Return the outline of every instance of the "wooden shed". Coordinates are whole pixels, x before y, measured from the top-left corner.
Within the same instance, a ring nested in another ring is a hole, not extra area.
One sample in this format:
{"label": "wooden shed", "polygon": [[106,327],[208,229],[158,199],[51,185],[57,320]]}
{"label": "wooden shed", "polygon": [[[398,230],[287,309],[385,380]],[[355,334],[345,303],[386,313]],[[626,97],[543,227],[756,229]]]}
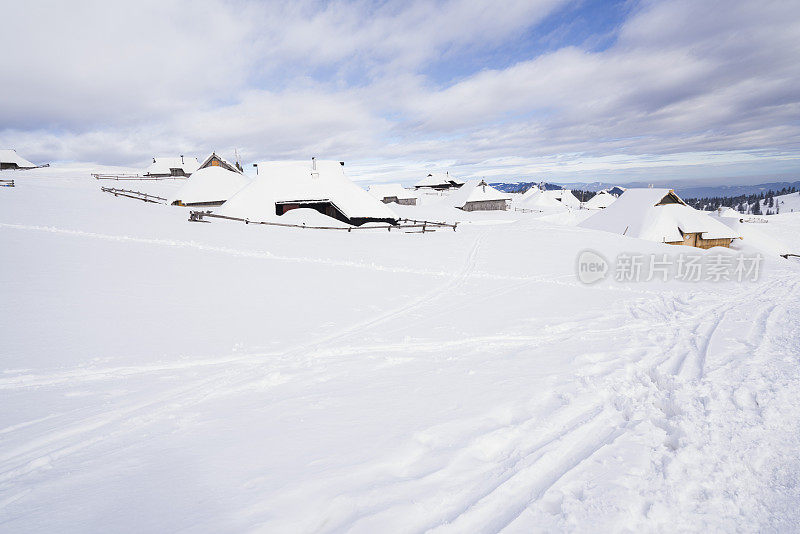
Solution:
{"label": "wooden shed", "polygon": [[281,161],[261,162],[256,165],[258,175],[249,185],[225,202],[217,213],[227,216],[265,222],[269,221],[280,222],[283,215],[291,211],[304,208],[312,210],[350,225],[358,226],[372,222],[395,224],[399,217],[388,206],[348,179],[344,172],[344,162],[317,160],[313,158],[309,161]]}
{"label": "wooden shed", "polygon": [[457,189],[464,185],[465,182],[449,175],[449,170],[445,173],[430,173],[425,177],[414,185],[414,189],[425,189],[441,191]]}
{"label": "wooden shed", "polygon": [[196,207],[216,207],[221,205],[249,183],[249,179],[243,174],[230,171],[216,165],[195,171],[182,187],[175,192],[168,200],[169,205]]}
{"label": "wooden shed", "polygon": [[232,164],[214,152],[213,152],[200,164],[199,169],[211,167],[220,167],[230,171],[242,174],[243,170],[241,166],[238,162]]}
{"label": "wooden shed", "polygon": [[37,168],[38,166],[35,164],[18,155],[14,149],[0,149],[0,170],[21,170]]}
{"label": "wooden shed", "polygon": [[154,157],[152,162],[143,174],[149,177],[188,177],[199,168],[198,159],[194,157],[186,157],[182,155],[177,157]]}
{"label": "wooden shed", "polygon": [[492,187],[483,180],[469,180],[464,185],[451,195],[448,199],[453,206],[464,211],[484,211],[507,210],[511,196]]}
{"label": "wooden shed", "polygon": [[582,227],[602,230],[668,244],[689,246],[705,249],[718,246],[729,247],[733,239],[742,238],[728,227],[710,216],[689,206],[670,189],[639,188],[641,189],[627,189],[616,201],[581,223]]}
{"label": "wooden shed", "polygon": [[395,203],[399,205],[417,205],[419,196],[419,193],[403,188],[399,183],[392,183],[390,184],[377,184],[369,186],[368,192],[376,198],[387,204],[391,203]]}

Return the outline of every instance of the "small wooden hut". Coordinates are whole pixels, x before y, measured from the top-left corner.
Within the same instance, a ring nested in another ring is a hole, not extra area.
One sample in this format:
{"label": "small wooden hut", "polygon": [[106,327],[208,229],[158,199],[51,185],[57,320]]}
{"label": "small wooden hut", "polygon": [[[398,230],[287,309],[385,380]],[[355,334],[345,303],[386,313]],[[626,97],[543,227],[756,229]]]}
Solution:
{"label": "small wooden hut", "polygon": [[242,174],[243,170],[240,164],[237,162],[233,164],[229,162],[214,152],[213,152],[200,164],[199,169],[211,167],[220,167],[230,171]]}
{"label": "small wooden hut", "polygon": [[496,189],[487,184],[484,180],[469,180],[448,198],[449,202],[455,207],[464,211],[484,211],[507,210],[511,196]]}
{"label": "small wooden hut", "polygon": [[670,189],[628,189],[613,203],[581,223],[581,227],[603,230],[628,236],[676,245],[683,245],[706,249],[718,246],[729,247],[733,239],[742,238],[728,227],[708,215],[689,206]]}
{"label": "small wooden hut", "polygon": [[442,191],[460,188],[466,182],[449,176],[449,171],[443,174],[439,173],[430,173],[425,177],[414,185],[414,189],[424,189]]}
{"label": "small wooden hut", "polygon": [[193,157],[186,157],[182,155],[178,157],[154,157],[152,162],[148,168],[144,171],[144,176],[153,177],[187,177],[197,170],[199,166],[197,158]]}
{"label": "small wooden hut", "polygon": [[377,184],[369,186],[368,191],[369,193],[386,204],[393,203],[400,205],[417,205],[419,194],[404,188],[400,184],[394,183],[389,184]]}
{"label": "small wooden hut", "polygon": [[21,170],[37,168],[38,166],[35,164],[18,155],[14,149],[0,149],[0,170]]}
{"label": "small wooden hut", "polygon": [[281,161],[263,162],[256,164],[258,176],[223,205],[217,213],[227,216],[265,222],[269,221],[280,222],[282,216],[290,211],[303,208],[310,209],[347,224],[358,226],[372,222],[395,224],[399,218],[388,206],[348,179],[344,173],[344,162],[319,160],[313,158],[309,161]]}
{"label": "small wooden hut", "polygon": [[168,200],[169,205],[196,207],[216,207],[221,205],[249,183],[249,179],[243,174],[234,172],[218,166],[212,166],[195,171],[182,187],[175,192]]}
{"label": "small wooden hut", "polygon": [[611,205],[618,198],[606,191],[600,191],[583,204],[586,209],[604,209]]}

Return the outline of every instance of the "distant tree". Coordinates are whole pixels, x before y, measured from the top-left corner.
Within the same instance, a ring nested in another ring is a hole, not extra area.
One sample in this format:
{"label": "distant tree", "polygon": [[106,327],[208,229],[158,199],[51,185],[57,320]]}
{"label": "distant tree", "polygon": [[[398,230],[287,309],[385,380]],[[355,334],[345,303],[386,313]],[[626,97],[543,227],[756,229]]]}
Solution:
{"label": "distant tree", "polygon": [[762,213],[759,200],[755,200],[757,201],[753,204],[752,213],[754,215],[761,215]]}

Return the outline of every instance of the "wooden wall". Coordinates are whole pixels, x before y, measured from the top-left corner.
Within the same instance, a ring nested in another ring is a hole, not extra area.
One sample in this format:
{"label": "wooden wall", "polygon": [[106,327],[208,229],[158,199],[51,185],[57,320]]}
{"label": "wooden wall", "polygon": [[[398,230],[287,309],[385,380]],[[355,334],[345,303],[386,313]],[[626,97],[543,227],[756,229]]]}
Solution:
{"label": "wooden wall", "polygon": [[464,205],[462,209],[465,211],[479,211],[502,210],[508,210],[508,202],[505,200],[494,200],[490,201],[479,201],[469,202]]}

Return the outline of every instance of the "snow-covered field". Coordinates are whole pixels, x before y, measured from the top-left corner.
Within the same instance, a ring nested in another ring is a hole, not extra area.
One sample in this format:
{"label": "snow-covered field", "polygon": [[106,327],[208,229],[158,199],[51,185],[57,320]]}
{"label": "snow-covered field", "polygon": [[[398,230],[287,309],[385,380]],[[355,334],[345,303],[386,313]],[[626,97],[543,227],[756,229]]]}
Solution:
{"label": "snow-covered field", "polygon": [[[612,259],[621,254],[721,254],[665,245],[575,227],[580,215],[436,211],[436,203],[397,211],[462,221],[457,230],[422,234],[378,231],[336,232],[265,227],[218,220],[208,224],[188,223],[186,210],[101,194],[100,184],[169,194],[177,182],[97,182],[88,168],[74,166],[2,174],[17,180],[16,188],[0,188],[0,250],[2,254],[0,372],[0,530],[10,532],[477,532],[586,531],[798,531],[800,517],[800,262],[766,255],[756,282],[606,281],[584,286],[576,277],[576,257],[586,248]],[[760,229],[800,251],[800,213],[781,213]],[[745,239],[723,254],[756,253],[759,243]]]}

